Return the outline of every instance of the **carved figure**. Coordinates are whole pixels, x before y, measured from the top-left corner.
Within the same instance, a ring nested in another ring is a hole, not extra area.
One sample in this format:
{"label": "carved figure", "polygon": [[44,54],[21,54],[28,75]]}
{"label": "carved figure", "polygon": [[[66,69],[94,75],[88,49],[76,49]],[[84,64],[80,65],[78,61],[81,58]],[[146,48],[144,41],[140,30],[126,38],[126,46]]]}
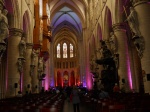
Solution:
{"label": "carved figure", "polygon": [[141,36],[141,34],[139,30],[138,25],[139,25],[138,22],[137,14],[134,8],[132,7],[130,7],[130,14],[127,19],[129,25],[133,33],[137,36]]}
{"label": "carved figure", "polygon": [[35,59],[37,55],[34,49],[33,48],[31,55],[31,65],[35,65]]}
{"label": "carved figure", "polygon": [[143,53],[145,48],[145,43],[143,38],[141,37],[137,37],[139,38],[133,38],[134,45],[135,45],[138,52],[139,57],[142,58],[143,57]]}
{"label": "carved figure", "polygon": [[23,71],[23,65],[25,61],[26,60],[24,60],[20,58],[19,58],[17,63],[18,65],[18,69],[21,74]]}
{"label": "carved figure", "polygon": [[20,57],[24,57],[24,55],[26,51],[26,46],[25,37],[22,37],[22,38],[19,44],[19,49]]}
{"label": "carved figure", "polygon": [[43,70],[43,58],[41,56],[39,59],[38,65],[39,63],[38,70],[40,72],[44,71]]}
{"label": "carved figure", "polygon": [[116,38],[113,31],[112,33],[111,31],[109,40],[111,47],[112,53],[115,54],[116,52],[116,46],[117,42],[116,44]]}
{"label": "carved figure", "polygon": [[1,10],[0,11],[0,27],[1,25],[0,30],[0,42],[3,42],[5,38],[7,38],[9,34],[8,26],[8,22],[7,15],[8,11],[5,9]]}

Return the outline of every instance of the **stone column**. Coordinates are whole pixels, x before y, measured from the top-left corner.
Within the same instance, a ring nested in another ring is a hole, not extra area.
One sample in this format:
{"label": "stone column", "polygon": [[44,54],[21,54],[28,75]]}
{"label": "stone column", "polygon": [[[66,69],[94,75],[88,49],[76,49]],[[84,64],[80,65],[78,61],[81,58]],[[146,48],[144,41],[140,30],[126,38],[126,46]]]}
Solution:
{"label": "stone column", "polygon": [[147,2],[150,0],[133,0],[134,2],[134,8],[137,13],[139,26],[139,29],[141,33],[141,35],[144,39],[145,45],[145,49],[143,53],[143,56],[141,60],[142,70],[143,70],[147,73],[146,74],[144,81],[144,88],[146,93],[150,93],[150,80],[148,80],[147,75],[148,74],[150,74],[150,68],[149,70],[150,62],[150,36],[149,38],[150,34],[150,30],[149,32],[150,24],[150,2]]}
{"label": "stone column", "polygon": [[74,55],[80,59],[79,62],[80,69],[80,73],[81,77],[80,75],[81,78],[80,78],[83,84],[83,86],[87,86],[86,83],[86,70],[87,66],[86,68],[87,63],[86,58],[87,60],[86,53],[86,43],[84,42],[88,42],[87,39],[87,33],[85,32],[88,32],[86,27],[85,27],[81,30],[83,30],[83,36],[81,41],[79,41],[79,45],[78,46],[82,45],[82,49],[78,51],[80,51],[80,54],[83,54],[79,56],[82,56],[79,58],[78,56],[80,55],[77,55],[77,51],[75,51],[76,54]]}
{"label": "stone column", "polygon": [[20,91],[19,87],[20,79],[20,75],[17,64],[19,56],[19,48],[18,46],[22,36],[23,31],[21,29],[13,28],[11,29],[10,30],[10,37],[8,39],[8,53],[7,51],[8,55],[7,53],[8,58],[7,67],[8,65],[7,74],[7,78],[6,76],[7,80],[6,95],[6,97],[11,97],[15,96],[18,92],[19,91]]}
{"label": "stone column", "polygon": [[118,49],[117,53],[119,54],[119,63],[118,74],[120,78],[120,80],[125,79],[126,89],[128,90],[132,89],[132,80],[130,68],[130,63],[128,51],[128,45],[127,40],[126,31],[123,24],[114,24],[113,26],[114,34],[116,37],[118,46],[117,51]]}
{"label": "stone column", "polygon": [[27,45],[25,60],[26,58],[26,62],[24,66],[25,70],[24,69],[23,82],[23,94],[27,93],[26,92],[27,90],[28,94],[31,90],[31,76],[30,72],[31,68],[30,69],[31,65],[30,67],[31,63],[31,58],[32,48],[33,44],[31,43],[27,43],[26,47]]}
{"label": "stone column", "polygon": [[32,86],[32,93],[38,93],[39,91],[39,85],[38,72],[38,53],[39,55],[38,51],[39,50],[36,51],[37,55],[35,57],[35,67],[33,75],[31,76],[32,78],[32,82],[31,80]]}

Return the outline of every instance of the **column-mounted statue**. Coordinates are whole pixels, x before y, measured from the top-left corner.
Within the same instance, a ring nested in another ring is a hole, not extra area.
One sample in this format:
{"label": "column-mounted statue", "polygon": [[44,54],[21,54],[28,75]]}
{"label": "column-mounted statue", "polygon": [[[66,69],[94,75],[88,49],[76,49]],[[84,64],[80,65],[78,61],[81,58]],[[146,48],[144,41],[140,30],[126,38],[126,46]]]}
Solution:
{"label": "column-mounted statue", "polygon": [[4,5],[4,1],[2,0],[0,0],[0,64],[1,62],[1,58],[2,58],[4,53],[6,50],[7,43],[6,45],[5,40],[8,36],[9,35],[8,24],[7,13],[9,12],[5,9]]}
{"label": "column-mounted statue", "polygon": [[38,56],[36,51],[33,49],[32,50],[31,55],[31,59],[30,72],[31,77],[34,73],[35,63],[37,55]]}
{"label": "column-mounted statue", "polygon": [[39,60],[38,64],[38,68],[39,78],[43,73],[43,57],[40,57]]}
{"label": "column-mounted statue", "polygon": [[24,58],[24,57],[26,50],[26,45],[25,36],[24,34],[20,41],[19,46],[19,53],[20,57]]}
{"label": "column-mounted statue", "polygon": [[135,46],[138,52],[139,57],[142,58],[143,57],[143,53],[145,48],[145,43],[143,37],[135,37],[132,39]]}
{"label": "column-mounted statue", "polygon": [[117,42],[116,37],[113,31],[112,33],[111,31],[109,40],[110,44],[110,48],[113,54],[116,54],[117,46]]}
{"label": "column-mounted statue", "polygon": [[143,57],[143,53],[145,48],[145,45],[144,38],[143,38],[139,29],[138,19],[137,14],[134,8],[132,7],[130,7],[130,14],[127,19],[129,25],[131,29],[134,34],[132,38],[134,45],[135,45],[138,52],[139,57],[142,58]]}
{"label": "column-mounted statue", "polygon": [[130,7],[130,13],[128,17],[127,18],[128,23],[131,29],[134,34],[133,37],[135,36],[139,36],[140,38],[141,34],[139,30],[139,25],[138,20],[137,13],[133,7]]}
{"label": "column-mounted statue", "polygon": [[36,62],[35,58],[37,57],[37,54],[35,50],[33,49],[32,48],[31,57],[31,65],[35,65],[35,60]]}
{"label": "column-mounted statue", "polygon": [[3,41],[7,38],[9,34],[8,23],[7,14],[9,12],[5,9],[1,10],[0,11],[0,27],[1,25],[0,30],[0,42],[5,42]]}
{"label": "column-mounted statue", "polygon": [[18,68],[18,70],[21,74],[23,71],[23,66],[25,62],[26,61],[22,58],[18,58],[18,63],[17,61]]}

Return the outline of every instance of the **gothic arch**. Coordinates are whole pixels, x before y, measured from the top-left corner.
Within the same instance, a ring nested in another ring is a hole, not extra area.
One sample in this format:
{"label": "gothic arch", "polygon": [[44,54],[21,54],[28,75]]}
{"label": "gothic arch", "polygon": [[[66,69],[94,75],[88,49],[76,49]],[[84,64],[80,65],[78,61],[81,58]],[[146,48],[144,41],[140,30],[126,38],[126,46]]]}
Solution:
{"label": "gothic arch", "polygon": [[103,19],[104,23],[104,34],[103,32],[104,36],[103,34],[103,39],[107,39],[105,40],[109,39],[110,35],[110,33],[112,30],[112,17],[110,9],[107,7],[106,6],[104,17],[104,21]]}
{"label": "gothic arch", "polygon": [[64,71],[63,74],[63,86],[68,86],[69,84],[69,75],[68,71]]}
{"label": "gothic arch", "polygon": [[100,24],[98,22],[97,31],[97,40],[99,43],[99,40],[102,40],[102,30]]}
{"label": "gothic arch", "polygon": [[20,11],[19,7],[18,0],[10,0],[8,3],[8,0],[5,0],[5,4],[6,8],[8,11],[8,16],[9,28],[16,28],[20,29],[21,28],[21,24],[20,26],[21,23],[20,18],[20,12],[18,11]]}
{"label": "gothic arch", "polygon": [[62,77],[60,72],[58,70],[57,72],[57,86],[62,86]]}
{"label": "gothic arch", "polygon": [[29,41],[33,41],[32,40],[31,36],[32,38],[31,34],[30,30],[31,32],[30,28],[31,30],[30,23],[29,13],[30,12],[26,11],[25,12],[23,15],[23,31],[26,35],[26,42],[29,43],[33,43]]}

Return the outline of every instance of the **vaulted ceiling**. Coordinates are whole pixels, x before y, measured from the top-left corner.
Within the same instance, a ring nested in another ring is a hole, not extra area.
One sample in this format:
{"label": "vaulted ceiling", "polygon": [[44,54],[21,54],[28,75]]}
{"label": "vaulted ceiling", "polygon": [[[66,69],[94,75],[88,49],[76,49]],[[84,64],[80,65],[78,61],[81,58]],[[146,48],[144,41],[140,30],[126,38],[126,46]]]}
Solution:
{"label": "vaulted ceiling", "polygon": [[78,38],[82,38],[82,28],[85,23],[85,14],[88,4],[87,0],[48,0],[50,11],[51,27],[52,25],[53,36],[55,40],[60,39],[68,38],[72,38],[72,39],[77,41]]}

